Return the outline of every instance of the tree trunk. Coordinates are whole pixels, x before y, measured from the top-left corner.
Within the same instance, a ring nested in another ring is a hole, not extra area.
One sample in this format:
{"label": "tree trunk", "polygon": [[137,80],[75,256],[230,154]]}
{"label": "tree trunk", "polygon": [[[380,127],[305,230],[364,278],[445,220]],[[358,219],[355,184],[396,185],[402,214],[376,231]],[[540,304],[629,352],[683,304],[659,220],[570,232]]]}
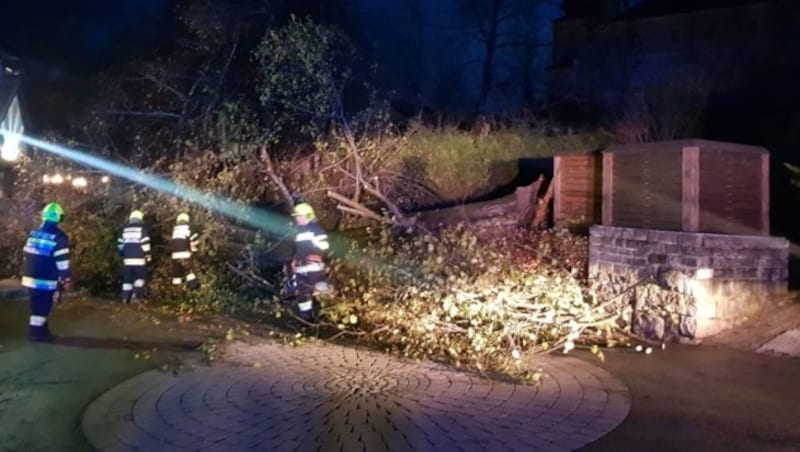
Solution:
{"label": "tree trunk", "polygon": [[535,182],[530,185],[523,187],[518,187],[515,193],[517,202],[518,222],[519,226],[524,227],[531,224],[535,216],[538,199],[538,193],[544,178],[544,176],[540,175]]}
{"label": "tree trunk", "polygon": [[485,41],[486,57],[484,61],[479,99],[477,107],[477,112],[483,112],[488,101],[488,96],[494,82],[492,69],[494,65],[494,61],[498,35],[499,21],[499,15],[502,8],[503,0],[493,0],[492,5],[492,9],[488,32],[484,37]]}
{"label": "tree trunk", "polygon": [[546,226],[547,215],[550,209],[550,205],[553,197],[554,183],[550,181],[548,188],[543,198],[538,200],[536,211],[532,225],[531,225],[533,229],[537,229],[543,226]]}
{"label": "tree trunk", "polygon": [[263,145],[260,151],[260,158],[266,167],[264,170],[269,178],[277,187],[290,207],[293,205],[294,201],[290,191],[280,176],[276,173],[271,159],[268,153],[266,145]]}

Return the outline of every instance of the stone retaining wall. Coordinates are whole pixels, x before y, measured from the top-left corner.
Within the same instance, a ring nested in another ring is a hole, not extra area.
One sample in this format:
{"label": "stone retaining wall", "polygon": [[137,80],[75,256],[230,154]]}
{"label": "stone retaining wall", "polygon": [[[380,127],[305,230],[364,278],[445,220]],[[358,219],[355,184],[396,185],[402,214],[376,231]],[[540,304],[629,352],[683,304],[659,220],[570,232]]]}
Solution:
{"label": "stone retaining wall", "polygon": [[[789,244],[786,239],[774,237],[729,235],[650,230],[604,226],[591,226],[590,233],[589,280],[602,279],[608,275],[634,275],[632,280],[647,278],[657,282],[665,291],[686,294],[694,298],[690,312],[679,312],[684,323],[688,320],[694,327],[691,334],[683,333],[683,337],[700,338],[714,334],[732,326],[744,318],[780,300],[787,293]],[[648,300],[631,300],[635,306],[654,305],[651,293]],[[666,311],[675,312],[677,307],[664,306]],[[663,300],[672,299],[666,295]]]}

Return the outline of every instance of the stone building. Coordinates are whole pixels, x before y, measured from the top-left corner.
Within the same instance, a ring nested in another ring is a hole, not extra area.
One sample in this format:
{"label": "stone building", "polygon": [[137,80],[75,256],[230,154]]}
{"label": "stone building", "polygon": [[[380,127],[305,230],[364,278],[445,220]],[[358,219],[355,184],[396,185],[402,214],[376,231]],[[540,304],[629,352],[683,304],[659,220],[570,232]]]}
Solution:
{"label": "stone building", "polygon": [[[702,108],[789,108],[797,99],[795,85],[799,68],[800,38],[800,2],[788,0],[643,0],[634,5],[622,0],[573,1],[565,0],[565,16],[556,20],[553,27],[553,60],[549,71],[551,101],[569,99],[605,107],[622,108],[644,90],[675,82],[686,95],[704,96]],[[606,7],[567,7],[571,4],[601,4]]]}

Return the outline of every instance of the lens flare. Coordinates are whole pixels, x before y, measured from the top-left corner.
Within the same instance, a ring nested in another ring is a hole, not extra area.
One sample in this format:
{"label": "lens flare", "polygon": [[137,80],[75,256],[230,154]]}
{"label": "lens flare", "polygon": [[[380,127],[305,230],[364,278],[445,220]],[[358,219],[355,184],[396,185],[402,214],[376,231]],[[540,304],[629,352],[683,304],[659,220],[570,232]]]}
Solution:
{"label": "lens flare", "polygon": [[12,132],[4,131],[2,134],[3,140],[2,145],[0,148],[0,156],[3,160],[10,161],[16,161],[20,155],[20,150],[19,146],[21,139],[21,135]]}

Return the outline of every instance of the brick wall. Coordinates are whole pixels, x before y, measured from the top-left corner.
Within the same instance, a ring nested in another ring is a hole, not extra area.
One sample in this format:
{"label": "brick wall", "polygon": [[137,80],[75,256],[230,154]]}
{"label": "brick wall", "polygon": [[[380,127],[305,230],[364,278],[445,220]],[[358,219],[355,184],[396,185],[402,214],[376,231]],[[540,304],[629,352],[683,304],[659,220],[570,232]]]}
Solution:
{"label": "brick wall", "polygon": [[602,226],[592,226],[590,230],[590,246],[589,271],[590,275],[600,271],[618,273],[632,270],[655,276],[665,269],[681,270],[692,277],[698,269],[711,268],[714,279],[726,279],[760,281],[786,281],[788,277],[789,242],[785,239],[773,237],[728,235],[651,230]]}
{"label": "brick wall", "polygon": [[692,294],[697,300],[697,337],[707,336],[728,328],[743,318],[769,306],[783,296],[788,288],[789,243],[786,239],[774,237],[729,235],[652,230],[605,226],[591,226],[590,233],[589,279],[609,274],[636,274],[640,277],[658,278],[668,271],[679,271],[689,278]]}

